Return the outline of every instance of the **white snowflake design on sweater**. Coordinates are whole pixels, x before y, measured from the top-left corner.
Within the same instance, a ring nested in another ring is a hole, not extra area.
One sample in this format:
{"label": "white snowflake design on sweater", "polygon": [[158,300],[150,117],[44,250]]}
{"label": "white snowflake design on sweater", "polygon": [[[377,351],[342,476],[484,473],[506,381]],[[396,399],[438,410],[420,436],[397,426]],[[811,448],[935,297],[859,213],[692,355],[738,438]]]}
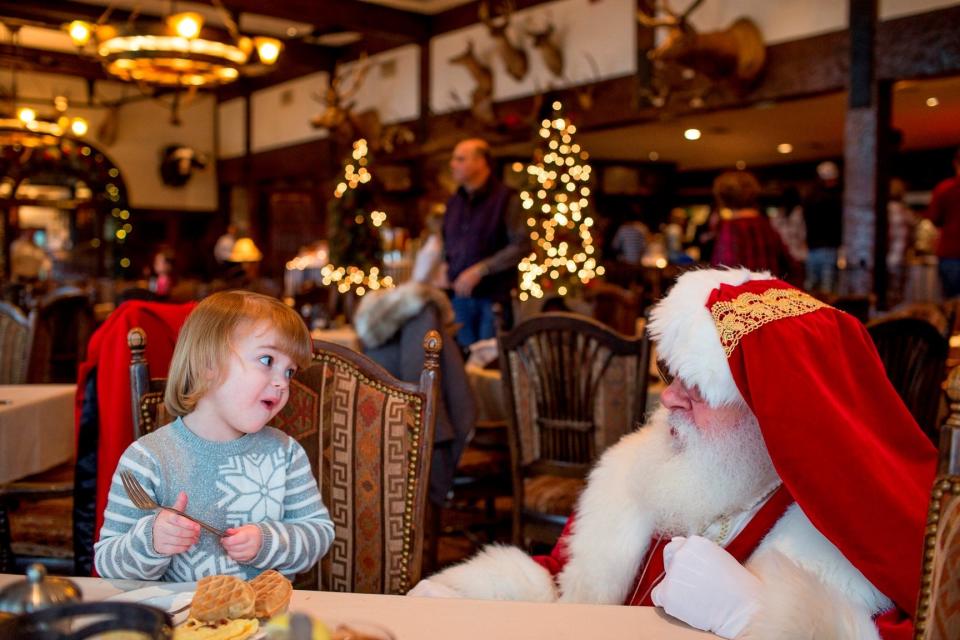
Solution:
{"label": "white snowflake design on sweater", "polygon": [[283,451],[279,450],[269,454],[234,456],[218,468],[220,477],[216,486],[223,494],[216,504],[218,508],[226,510],[226,517],[231,526],[260,522],[266,519],[280,520],[283,516],[283,498],[286,479],[286,463]]}

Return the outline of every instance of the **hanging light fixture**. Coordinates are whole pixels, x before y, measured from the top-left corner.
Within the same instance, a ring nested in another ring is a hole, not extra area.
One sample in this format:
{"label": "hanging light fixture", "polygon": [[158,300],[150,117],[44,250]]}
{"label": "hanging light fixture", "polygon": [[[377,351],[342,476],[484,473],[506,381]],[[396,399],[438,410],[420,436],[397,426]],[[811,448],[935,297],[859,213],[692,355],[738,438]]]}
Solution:
{"label": "hanging light fixture", "polygon": [[53,101],[56,114],[48,115],[39,113],[37,109],[21,104],[18,89],[18,72],[17,61],[20,57],[19,42],[19,27],[8,26],[12,44],[15,50],[14,63],[10,73],[12,78],[9,94],[9,106],[0,110],[0,144],[20,144],[30,147],[46,142],[41,138],[45,136],[61,137],[69,132],[78,137],[85,135],[88,129],[88,122],[82,117],[68,117],[65,113],[69,104],[65,96],[56,96]]}
{"label": "hanging light fixture", "polygon": [[258,61],[263,65],[270,66],[276,63],[282,48],[282,42],[278,39],[260,36],[253,38],[241,35],[235,22],[219,0],[212,0],[212,5],[220,14],[227,29],[225,34],[205,27],[203,15],[191,11],[173,12],[161,19],[146,19],[134,12],[125,23],[110,23],[109,18],[114,6],[110,5],[95,25],[77,20],[64,26],[76,46],[82,50],[93,42],[93,53],[103,64],[108,73],[122,80],[166,87],[211,87],[235,81],[245,66]]}

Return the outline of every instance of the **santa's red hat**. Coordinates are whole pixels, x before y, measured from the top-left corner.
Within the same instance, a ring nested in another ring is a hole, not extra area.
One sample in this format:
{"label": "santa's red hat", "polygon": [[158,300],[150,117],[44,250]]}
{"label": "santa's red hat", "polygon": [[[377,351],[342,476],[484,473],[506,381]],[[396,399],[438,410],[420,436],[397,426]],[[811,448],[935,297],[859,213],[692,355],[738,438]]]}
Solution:
{"label": "santa's red hat", "polygon": [[875,587],[892,599],[901,610],[913,615],[920,583],[923,542],[929,492],[936,472],[936,452],[890,384],[868,333],[858,320],[769,275],[741,269],[713,269],[686,272],[651,314],[650,329],[660,356],[669,370],[689,385],[696,385],[711,406],[744,401],[756,415],[769,453],[783,482],[809,519]]}

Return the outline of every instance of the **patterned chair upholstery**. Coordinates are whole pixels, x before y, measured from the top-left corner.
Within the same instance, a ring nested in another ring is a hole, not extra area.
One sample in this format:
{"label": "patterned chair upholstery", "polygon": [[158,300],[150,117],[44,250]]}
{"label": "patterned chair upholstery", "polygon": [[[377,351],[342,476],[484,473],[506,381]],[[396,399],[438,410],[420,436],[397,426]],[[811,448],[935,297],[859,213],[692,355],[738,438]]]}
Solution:
{"label": "patterned chair upholstery", "polygon": [[298,440],[307,452],[335,527],[335,542],[320,564],[319,585],[320,590],[361,593],[403,594],[419,581],[424,543],[424,526],[430,464],[439,390],[439,357],[442,341],[437,331],[429,331],[424,339],[425,361],[419,383],[405,383],[394,378],[367,357],[337,344],[314,341],[314,363],[296,375],[291,387],[290,399],[273,424]]}
{"label": "patterned chair upholstery", "polygon": [[956,455],[960,448],[960,365],[952,370],[945,385],[950,408],[948,416],[941,429],[940,438],[940,465],[932,493],[928,517],[921,585],[915,625],[915,639],[920,640],[951,640],[960,637],[960,458]]}
{"label": "patterned chair upholstery", "polygon": [[538,315],[521,322],[510,332],[499,336],[500,362],[505,396],[508,400],[510,428],[509,433],[514,493],[513,536],[515,544],[536,543],[553,544],[570,514],[592,464],[603,451],[637,426],[644,418],[650,353],[647,337],[628,338],[587,317],[558,312]]}
{"label": "patterned chair upholstery", "polygon": [[[438,398],[440,335],[432,331],[424,338],[425,362],[419,383],[400,382],[363,355],[333,343],[314,341],[314,363],[298,373],[291,384],[289,401],[271,424],[297,440],[304,448],[335,527],[335,542],[317,568],[295,578],[296,588],[365,593],[403,594],[420,580],[429,471]],[[127,334],[131,352],[131,393],[137,438],[170,421],[162,406],[166,379],[150,379],[144,354],[146,335],[137,327]]]}
{"label": "patterned chair upholstery", "polygon": [[0,301],[0,384],[22,384],[27,382],[27,371],[28,357],[30,350],[32,327],[31,321],[16,307]]}

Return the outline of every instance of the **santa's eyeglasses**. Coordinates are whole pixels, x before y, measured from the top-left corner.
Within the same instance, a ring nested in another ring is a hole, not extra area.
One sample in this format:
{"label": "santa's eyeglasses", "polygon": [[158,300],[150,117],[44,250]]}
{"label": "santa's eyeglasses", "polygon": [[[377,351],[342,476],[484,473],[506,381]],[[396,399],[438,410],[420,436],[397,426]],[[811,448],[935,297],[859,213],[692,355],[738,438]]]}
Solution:
{"label": "santa's eyeglasses", "polygon": [[[676,376],[670,372],[664,360],[658,359],[656,363],[658,374],[666,387],[670,387],[676,378]],[[705,402],[705,398],[697,386],[690,386],[680,379],[680,388],[695,402]]]}
{"label": "santa's eyeglasses", "polygon": [[657,372],[660,378],[665,385],[668,386],[674,381],[675,377],[669,370],[665,362],[661,359],[657,359],[656,362]]}

